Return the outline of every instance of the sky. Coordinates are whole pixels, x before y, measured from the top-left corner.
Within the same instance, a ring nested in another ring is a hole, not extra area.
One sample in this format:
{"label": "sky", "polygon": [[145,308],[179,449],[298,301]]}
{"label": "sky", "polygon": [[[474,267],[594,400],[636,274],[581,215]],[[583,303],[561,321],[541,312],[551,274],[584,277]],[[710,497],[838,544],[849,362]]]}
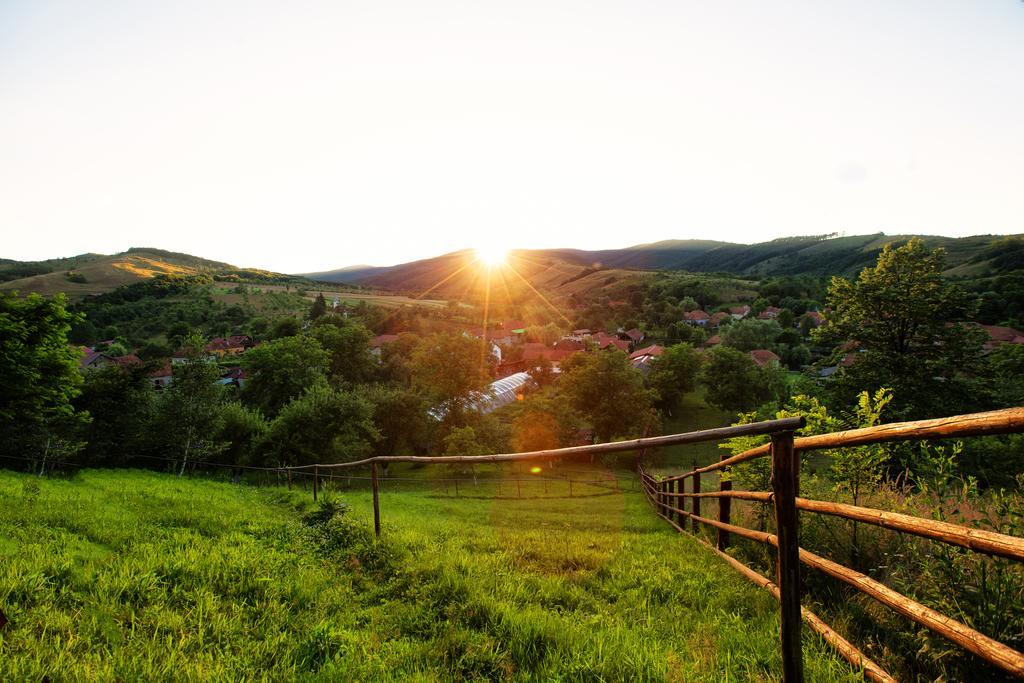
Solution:
{"label": "sky", "polygon": [[1024,232],[1024,3],[1019,0],[694,1],[689,0],[345,1],[308,2],[0,0],[0,257],[31,260],[147,245],[285,273],[320,271],[355,264],[388,265],[465,248],[611,248],[666,239],[715,239],[751,243],[794,234],[908,232],[948,235]]}

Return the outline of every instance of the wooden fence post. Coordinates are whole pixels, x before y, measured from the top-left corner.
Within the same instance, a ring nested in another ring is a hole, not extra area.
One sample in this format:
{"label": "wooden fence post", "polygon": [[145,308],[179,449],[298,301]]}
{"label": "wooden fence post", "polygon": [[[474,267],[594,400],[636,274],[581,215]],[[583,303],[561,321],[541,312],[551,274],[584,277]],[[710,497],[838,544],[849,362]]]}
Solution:
{"label": "wooden fence post", "polygon": [[380,536],[380,521],[379,498],[377,464],[375,461],[371,467],[371,472],[373,497],[374,523],[375,535],[378,539]]}
{"label": "wooden fence post", "polygon": [[292,472],[289,468],[287,471],[287,482],[288,490],[292,490]]}
{"label": "wooden fence post", "polygon": [[314,466],[313,491],[313,497],[314,501],[317,501],[318,497],[319,478],[318,473],[318,466]]}
{"label": "wooden fence post", "polygon": [[[725,524],[731,524],[731,498],[725,497],[719,497],[719,521]],[[717,529],[717,548],[721,551],[725,551],[729,545],[730,539],[729,532],[722,529]],[[728,468],[725,468],[720,471],[720,491],[732,491],[732,480],[728,478]],[[723,454],[720,459],[723,460],[730,456]]]}
{"label": "wooden fence post", "polygon": [[[701,499],[696,496],[692,498],[692,513],[695,517],[701,515]],[[700,472],[695,472],[692,478],[693,484],[693,493],[698,494],[701,492]],[[694,534],[698,534],[699,522],[692,518],[692,524],[691,529]],[[694,463],[694,470],[696,470],[696,463]]]}
{"label": "wooden fence post", "polygon": [[798,455],[794,449],[794,437],[791,431],[771,435],[772,474],[771,478],[777,526],[778,547],[777,551],[777,583],[780,592],[783,680],[787,683],[802,683],[803,677],[801,634],[802,623],[800,589],[800,572],[798,522],[795,500],[799,491],[799,466]]}

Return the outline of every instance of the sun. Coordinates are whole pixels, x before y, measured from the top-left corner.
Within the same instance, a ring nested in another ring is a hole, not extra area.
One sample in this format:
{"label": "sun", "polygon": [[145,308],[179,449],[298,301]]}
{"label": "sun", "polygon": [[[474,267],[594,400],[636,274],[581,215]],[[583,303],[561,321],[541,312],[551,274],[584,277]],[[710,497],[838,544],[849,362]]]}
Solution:
{"label": "sun", "polygon": [[492,245],[476,247],[475,252],[476,258],[483,264],[490,268],[501,266],[507,262],[508,250],[504,248]]}

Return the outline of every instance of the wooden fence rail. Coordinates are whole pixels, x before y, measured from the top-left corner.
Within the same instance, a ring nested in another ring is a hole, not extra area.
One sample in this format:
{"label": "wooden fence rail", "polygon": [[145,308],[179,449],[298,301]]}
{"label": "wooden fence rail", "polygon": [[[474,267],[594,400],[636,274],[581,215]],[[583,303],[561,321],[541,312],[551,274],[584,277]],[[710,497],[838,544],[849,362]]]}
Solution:
{"label": "wooden fence rail", "polygon": [[[658,515],[682,533],[689,518],[693,532],[701,524],[718,530],[715,552],[748,579],[770,591],[781,604],[783,677],[787,681],[803,680],[799,641],[801,619],[873,681],[892,681],[892,677],[815,615],[800,606],[799,565],[803,564],[842,581],[916,623],[927,628],[1011,675],[1024,678],[1024,654],[916,601],[859,572],[799,547],[797,510],[840,517],[954,545],[988,555],[1024,561],[1024,539],[965,526],[876,509],[799,497],[799,456],[801,450],[830,449],[874,443],[1024,432],[1024,407],[927,421],[901,423],[794,439],[792,431],[772,432],[770,443],[678,475],[658,479],[639,466],[638,471],[646,495]],[[719,491],[701,492],[700,474],[716,470],[727,472],[732,465],[769,455],[772,459],[771,491],[733,491],[727,477],[723,477]],[[731,534],[775,547],[777,580],[773,583],[725,552]],[[731,523],[729,502],[734,499],[770,504],[775,508],[776,534],[746,528]],[[718,519],[701,516],[700,501],[705,498],[719,498]],[[694,481],[690,493],[683,490],[686,479]],[[685,510],[684,500],[692,500],[691,511]]]}

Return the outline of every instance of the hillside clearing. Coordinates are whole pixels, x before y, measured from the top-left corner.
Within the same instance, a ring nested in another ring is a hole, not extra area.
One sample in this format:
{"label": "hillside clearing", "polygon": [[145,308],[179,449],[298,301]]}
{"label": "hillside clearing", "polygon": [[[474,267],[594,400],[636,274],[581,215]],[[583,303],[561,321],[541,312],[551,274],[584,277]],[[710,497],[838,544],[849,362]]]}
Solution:
{"label": "hillside clearing", "polygon": [[[775,680],[779,672],[777,608],[768,595],[749,585],[691,539],[675,534],[654,516],[639,493],[576,499],[472,500],[434,497],[425,492],[384,493],[384,541],[375,544],[369,531],[369,494],[361,491],[327,495],[352,506],[346,515],[301,520],[314,507],[308,493],[175,478],[150,472],[88,470],[62,481],[0,471],[0,493],[9,504],[0,525],[4,570],[0,575],[0,605],[11,621],[0,633],[0,679],[111,679],[538,680]],[[859,680],[845,664],[816,640],[808,639],[806,661],[813,680]]]}

